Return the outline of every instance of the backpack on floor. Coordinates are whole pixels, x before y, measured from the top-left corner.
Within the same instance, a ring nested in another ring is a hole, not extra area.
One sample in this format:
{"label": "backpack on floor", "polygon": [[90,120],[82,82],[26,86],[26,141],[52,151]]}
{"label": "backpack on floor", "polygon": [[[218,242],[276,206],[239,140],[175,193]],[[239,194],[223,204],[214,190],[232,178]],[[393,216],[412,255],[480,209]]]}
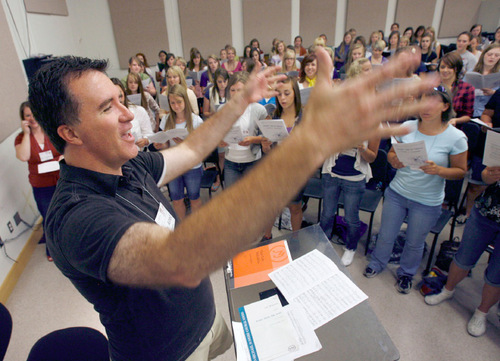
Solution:
{"label": "backpack on floor", "polygon": [[437,267],[433,267],[427,276],[423,277],[421,282],[417,286],[423,296],[431,295],[439,293],[445,285],[447,280],[447,276]]}
{"label": "backpack on floor", "polygon": [[445,241],[441,243],[440,249],[438,254],[436,258],[435,266],[439,268],[441,271],[448,272],[451,263],[454,257],[457,252],[460,245],[459,237],[455,237],[453,241]]}

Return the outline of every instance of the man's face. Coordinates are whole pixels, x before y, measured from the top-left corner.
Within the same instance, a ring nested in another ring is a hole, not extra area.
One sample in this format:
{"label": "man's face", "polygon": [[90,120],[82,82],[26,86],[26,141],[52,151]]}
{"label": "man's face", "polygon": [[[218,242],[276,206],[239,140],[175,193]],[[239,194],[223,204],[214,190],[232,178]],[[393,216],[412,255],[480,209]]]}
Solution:
{"label": "man's face", "polygon": [[119,100],[119,90],[104,73],[92,70],[84,73],[78,78],[69,80],[68,89],[72,96],[79,104],[79,112],[78,117],[81,122],[71,127],[76,137],[75,146],[82,147],[85,165],[95,171],[108,172],[119,170],[126,161],[135,157],[138,151],[135,145],[135,140],[131,133],[133,115]]}

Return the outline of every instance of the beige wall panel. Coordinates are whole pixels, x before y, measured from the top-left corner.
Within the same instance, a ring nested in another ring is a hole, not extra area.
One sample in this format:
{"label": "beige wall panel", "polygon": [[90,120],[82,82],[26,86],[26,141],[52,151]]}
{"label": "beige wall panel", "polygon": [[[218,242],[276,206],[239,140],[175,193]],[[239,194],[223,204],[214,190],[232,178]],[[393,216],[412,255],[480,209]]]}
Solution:
{"label": "beige wall panel", "polygon": [[110,11],[114,35],[119,58],[120,68],[124,69],[128,68],[128,59],[139,51],[146,55],[149,65],[153,66],[158,60],[158,51],[163,50],[168,51],[168,42],[164,4],[163,0],[148,0],[134,1],[108,0]]}
{"label": "beige wall panel", "polygon": [[[468,31],[473,24],[477,22],[480,7],[482,0],[449,0],[445,2],[440,28],[438,32],[438,37],[445,38],[456,37],[461,32],[466,30]],[[457,19],[461,19],[458,22]]]}
{"label": "beige wall panel", "polygon": [[68,16],[68,11],[67,7],[66,0],[23,0],[26,7],[26,11],[29,13],[34,13],[65,16]]}
{"label": "beige wall panel", "polygon": [[243,0],[244,42],[246,46],[252,38],[257,38],[264,53],[270,53],[272,46],[272,41],[275,37],[283,40],[288,46],[291,36],[291,0],[275,0],[271,1],[265,0]]}
{"label": "beige wall panel", "polygon": [[3,141],[17,129],[20,128],[19,108],[20,102],[27,100],[27,86],[24,74],[24,69],[19,61],[9,28],[5,14],[2,6],[0,6],[0,48],[3,54],[9,54],[9,56],[4,56],[2,62],[0,62],[0,71],[2,74],[2,86],[0,86],[0,107],[2,110],[0,117],[0,142]]}
{"label": "beige wall panel", "polygon": [[387,16],[388,0],[379,0],[375,1],[371,0],[352,0],[347,2],[347,10],[346,29],[355,28],[357,32],[357,35],[362,35],[368,40],[371,33],[373,31],[385,28],[385,25]]}
{"label": "beige wall panel", "polygon": [[432,25],[433,16],[436,4],[436,0],[421,0],[417,1],[413,0],[398,0],[395,21],[400,24],[400,29],[401,35],[404,31],[404,29],[411,26],[415,30],[420,25],[424,25],[426,28]]}
{"label": "beige wall panel", "polygon": [[204,58],[213,53],[219,56],[219,50],[227,44],[231,44],[232,40],[230,0],[213,0],[209,1],[189,0],[179,0],[178,4],[183,46],[184,56],[189,62],[189,52],[192,47],[198,48]]}
{"label": "beige wall panel", "polygon": [[[332,46],[337,44],[333,44],[335,37],[335,26],[337,6],[337,0],[308,0],[300,2],[300,34],[303,38],[303,44],[306,48],[313,44],[315,38],[324,33],[327,37],[327,45]],[[292,34],[295,36],[299,34]]]}

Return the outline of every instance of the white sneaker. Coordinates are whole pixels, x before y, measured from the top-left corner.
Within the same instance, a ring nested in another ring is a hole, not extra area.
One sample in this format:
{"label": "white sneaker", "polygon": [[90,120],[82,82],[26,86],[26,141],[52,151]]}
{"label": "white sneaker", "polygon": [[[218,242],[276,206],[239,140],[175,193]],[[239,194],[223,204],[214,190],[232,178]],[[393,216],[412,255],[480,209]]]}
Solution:
{"label": "white sneaker", "polygon": [[436,305],[444,301],[453,297],[455,291],[449,291],[445,288],[443,287],[442,291],[440,293],[426,296],[424,297],[424,301],[429,305]]}
{"label": "white sneaker", "polygon": [[353,262],[353,259],[355,254],[355,250],[353,250],[345,249],[344,253],[341,259],[342,264],[347,267],[348,266]]}
{"label": "white sneaker", "polygon": [[487,321],[486,318],[486,314],[476,309],[468,324],[467,329],[468,333],[473,336],[478,337],[483,335],[486,331],[486,325]]}

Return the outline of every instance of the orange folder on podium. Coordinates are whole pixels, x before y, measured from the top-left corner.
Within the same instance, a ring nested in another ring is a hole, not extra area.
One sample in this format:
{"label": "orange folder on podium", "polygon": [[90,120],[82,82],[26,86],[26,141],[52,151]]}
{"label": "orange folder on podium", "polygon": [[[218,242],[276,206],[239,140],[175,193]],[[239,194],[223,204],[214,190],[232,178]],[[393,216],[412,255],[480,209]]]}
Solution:
{"label": "orange folder on podium", "polygon": [[248,250],[239,254],[233,259],[234,285],[235,288],[246,286],[270,280],[268,274],[274,270],[279,268],[291,262],[291,258],[286,239],[278,242]]}

